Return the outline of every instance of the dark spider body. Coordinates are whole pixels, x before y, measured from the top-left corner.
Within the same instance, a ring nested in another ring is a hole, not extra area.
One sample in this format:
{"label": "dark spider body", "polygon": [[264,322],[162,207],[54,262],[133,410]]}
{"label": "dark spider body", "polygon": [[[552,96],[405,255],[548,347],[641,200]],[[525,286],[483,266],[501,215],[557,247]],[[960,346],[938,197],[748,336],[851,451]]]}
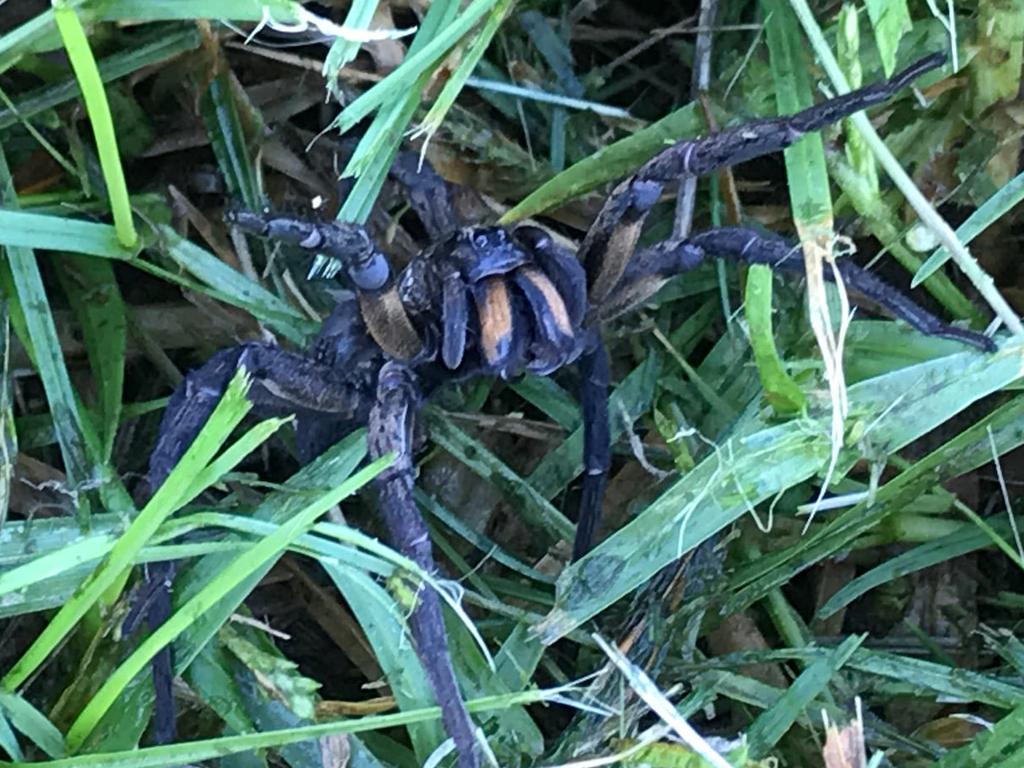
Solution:
{"label": "dark spider body", "polygon": [[[341,262],[356,293],[343,292],[308,353],[296,353],[258,342],[223,351],[189,376],[169,404],[151,460],[149,482],[155,490],[188,447],[239,366],[252,374],[250,398],[261,416],[296,414],[300,459],[309,461],[351,428],[369,424],[370,457],[395,454],[395,462],[376,479],[381,511],[394,545],[426,570],[436,570],[427,529],[414,503],[413,431],[418,404],[444,383],[483,376],[511,378],[527,372],[545,376],[574,363],[581,372],[585,472],[574,558],[588,551],[599,515],[610,454],[607,405],[608,359],[600,337],[601,323],[649,298],[667,280],[715,257],[800,272],[804,264],[799,248],[777,237],[742,228],[713,229],[682,239],[669,239],[637,252],[635,248],[645,218],[669,182],[782,149],[806,133],[885,100],[921,74],[942,64],[942,56],[930,56],[890,79],[789,117],[764,120],[697,140],[682,141],[655,156],[614,190],[575,254],[558,245],[550,234],[537,227],[464,227],[455,219],[445,184],[430,168],[418,169],[415,156],[402,154],[391,173],[404,187],[432,242],[397,275],[361,225],[326,223],[248,212],[232,213],[228,220],[245,231],[335,257]],[[458,750],[460,768],[479,766],[473,726],[462,701],[450,660],[438,595],[422,589],[409,621],[414,643],[442,710],[444,723]],[[848,287],[863,294],[924,333],[952,338],[988,351],[994,344],[982,335],[949,326],[856,265],[842,261],[838,269]],[[173,730],[173,708],[159,688],[170,679],[169,661],[164,657],[158,690],[157,730]],[[153,625],[170,611],[167,599],[149,613]]]}

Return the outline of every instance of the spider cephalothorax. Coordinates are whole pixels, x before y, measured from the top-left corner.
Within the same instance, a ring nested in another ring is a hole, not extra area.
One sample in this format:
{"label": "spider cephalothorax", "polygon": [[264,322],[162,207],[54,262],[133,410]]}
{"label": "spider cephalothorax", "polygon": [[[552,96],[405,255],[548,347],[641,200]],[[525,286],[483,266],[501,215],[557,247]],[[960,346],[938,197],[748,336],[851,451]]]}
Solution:
{"label": "spider cephalothorax", "polygon": [[579,340],[585,305],[583,271],[571,254],[556,247],[548,234],[536,227],[521,227],[511,231],[498,227],[461,228],[443,243],[419,256],[404,270],[398,281],[398,293],[424,340],[424,355],[438,358],[455,376],[495,375],[508,379],[526,371],[546,375],[577,357],[581,348]]}
{"label": "spider cephalothorax", "polygon": [[[370,456],[395,455],[395,463],[377,479],[381,512],[396,547],[426,570],[435,570],[429,535],[412,497],[414,420],[421,400],[447,381],[483,376],[549,375],[572,363],[579,364],[584,434],[584,473],[574,558],[588,551],[599,515],[610,454],[607,402],[608,362],[599,331],[603,321],[649,298],[667,280],[715,257],[797,271],[804,267],[797,248],[781,238],[750,229],[720,228],[635,249],[644,221],[668,182],[686,175],[698,175],[788,146],[802,135],[885,100],[921,74],[942,64],[942,56],[929,56],[893,78],[791,116],[759,121],[701,139],[682,141],[662,151],[615,188],[574,255],[543,229],[528,225],[513,229],[462,226],[453,212],[445,183],[429,167],[419,168],[414,155],[401,155],[391,173],[404,187],[432,242],[398,274],[362,226],[335,222],[318,222],[263,213],[235,212],[228,219],[242,230],[336,258],[344,269],[352,293],[344,293],[307,354],[255,342],[222,352],[190,375],[167,409],[148,478],[155,489],[201,428],[234,371],[244,366],[254,378],[250,397],[262,415],[297,413],[299,456],[306,461],[353,427],[368,423]],[[438,596],[424,589],[410,617],[411,634],[441,708],[445,726],[458,748],[460,768],[479,766],[472,723],[463,704],[450,660]],[[986,351],[994,346],[986,336],[947,325],[858,266],[841,261],[839,272],[849,288],[864,294],[922,332],[953,338]]]}

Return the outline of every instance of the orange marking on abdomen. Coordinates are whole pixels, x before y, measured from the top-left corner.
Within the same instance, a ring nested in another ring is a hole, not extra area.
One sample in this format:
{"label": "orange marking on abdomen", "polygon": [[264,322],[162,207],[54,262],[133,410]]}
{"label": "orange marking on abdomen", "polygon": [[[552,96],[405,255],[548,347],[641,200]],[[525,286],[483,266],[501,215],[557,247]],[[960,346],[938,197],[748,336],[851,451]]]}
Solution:
{"label": "orange marking on abdomen", "polygon": [[536,269],[530,268],[522,268],[519,272],[541,292],[548,306],[558,328],[564,335],[571,337],[575,335],[572,326],[564,301],[554,285],[544,273]]}
{"label": "orange marking on abdomen", "polygon": [[508,288],[503,277],[498,276],[485,279],[483,300],[477,299],[477,306],[481,328],[481,343],[485,358],[490,364],[494,364],[507,354],[512,340],[512,308]]}

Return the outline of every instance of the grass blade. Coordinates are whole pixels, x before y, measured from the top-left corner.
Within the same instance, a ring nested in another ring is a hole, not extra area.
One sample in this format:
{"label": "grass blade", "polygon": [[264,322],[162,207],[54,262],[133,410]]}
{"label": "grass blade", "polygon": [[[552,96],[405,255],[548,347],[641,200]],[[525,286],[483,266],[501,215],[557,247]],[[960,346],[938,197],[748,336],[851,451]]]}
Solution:
{"label": "grass blade", "polygon": [[[977,208],[956,231],[957,236],[965,246],[986,229],[1006,214],[1024,199],[1024,173],[1021,173]],[[915,287],[925,281],[944,265],[952,257],[946,248],[939,248],[922,264],[912,279],[911,287]]]}
{"label": "grass blade", "polygon": [[4,713],[8,722],[51,758],[58,758],[64,756],[66,752],[63,736],[55,725],[41,712],[20,696],[6,691],[0,691],[0,712]]}
{"label": "grass blade", "polygon": [[[851,118],[871,148],[880,164],[903,194],[925,225],[934,232],[944,247],[949,251],[959,267],[993,309],[996,315],[1015,336],[1024,336],[1024,328],[1016,314],[995,287],[992,278],[986,274],[958,239],[950,226],[935,210],[906,173],[874,129],[866,115],[860,112]],[[849,93],[849,87],[810,9],[805,0],[789,0],[820,62],[826,71],[833,85],[840,94]]]}
{"label": "grass blade", "polygon": [[[16,318],[24,333],[22,339],[30,353],[43,383],[65,466],[68,488],[74,495],[89,485],[99,471],[99,450],[93,439],[94,431],[81,410],[69,379],[46,292],[34,253],[25,247],[7,247],[7,261],[0,268],[0,280],[11,301],[17,301],[11,306],[31,311],[17,311]],[[0,198],[8,208],[17,208],[17,199],[5,157],[0,148]],[[78,511],[81,521],[87,519],[89,512],[88,500],[82,495]]]}
{"label": "grass blade", "polygon": [[266,537],[232,561],[218,577],[177,609],[169,619],[144,640],[93,696],[67,732],[68,749],[76,751],[96,726],[102,716],[113,704],[130,681],[141,672],[157,653],[192,624],[195,618],[210,609],[248,577],[281,554],[294,539],[312,525],[319,516],[367,483],[389,463],[389,458],[372,463],[330,493],[326,494],[283,525],[274,533]]}
{"label": "grass blade", "polygon": [[828,654],[809,665],[771,708],[760,715],[749,728],[747,735],[752,757],[766,756],[769,751],[790,728],[812,702],[826,687],[839,670],[846,664],[864,640],[864,636],[851,636]]}
{"label": "grass blade", "polygon": [[103,84],[85,32],[75,10],[64,0],[56,0],[54,8],[55,23],[63,39],[68,56],[79,83],[94,135],[119,243],[126,248],[134,248],[138,238],[134,226],[127,188],[118,150],[117,138]]}
{"label": "grass blade", "polygon": [[[553,642],[653,577],[659,570],[762,501],[824,470],[831,452],[828,413],[771,427],[749,413],[717,450],[666,491],[631,522],[563,572],[558,584],[556,606],[536,629],[546,645]],[[914,366],[850,386],[850,417],[872,426],[872,441],[893,451],[923,434],[982,397],[1022,376],[1021,347],[1010,344],[994,356],[967,352]],[[860,450],[850,447],[843,452],[838,466],[840,475],[860,457]],[[901,407],[891,408],[895,399]]]}
{"label": "grass blade", "polygon": [[163,521],[178,508],[178,502],[192,477],[210,462],[217,450],[251,407],[245,397],[244,376],[240,373],[234,379],[204,428],[175,469],[117,542],[106,561],[61,609],[0,682],[3,689],[9,691],[17,689],[41,665],[86,613],[130,566],[136,554],[152,536]]}
{"label": "grass blade", "polygon": [[[81,755],[62,759],[28,763],[35,768],[170,768],[184,764],[224,758],[230,755],[257,750],[272,749],[334,734],[352,734],[404,726],[410,723],[439,719],[440,715],[439,706],[397,713],[345,719],[308,726],[194,741],[181,745],[177,744],[155,747],[127,749],[123,751]],[[467,701],[467,708],[471,713],[486,712],[494,709],[535,704],[545,701],[551,694],[541,689]],[[11,764],[0,760],[0,766],[13,768]]]}
{"label": "grass blade", "polygon": [[127,322],[124,302],[110,261],[74,256],[65,256],[58,271],[62,287],[81,330],[94,380],[98,386],[97,409],[97,424],[101,448],[101,457],[104,462],[110,462],[121,416],[127,333]]}
{"label": "grass blade", "polygon": [[801,411],[806,403],[806,396],[786,371],[775,344],[772,319],[772,270],[764,265],[754,265],[748,269],[744,308],[750,323],[750,340],[766,400],[779,414],[792,414]]}
{"label": "grass blade", "polygon": [[990,730],[983,732],[967,746],[948,752],[934,764],[934,768],[975,768],[979,766],[1008,766],[1024,763],[1024,706],[1019,706],[998,722]]}

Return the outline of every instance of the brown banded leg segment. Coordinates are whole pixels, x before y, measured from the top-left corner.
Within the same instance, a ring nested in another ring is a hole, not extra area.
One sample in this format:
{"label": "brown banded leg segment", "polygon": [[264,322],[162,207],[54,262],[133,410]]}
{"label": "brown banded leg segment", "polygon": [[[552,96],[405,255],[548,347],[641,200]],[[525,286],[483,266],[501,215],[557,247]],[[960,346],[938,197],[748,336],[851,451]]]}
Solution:
{"label": "brown banded leg segment", "polygon": [[399,295],[396,285],[392,280],[385,289],[377,291],[360,291],[358,295],[361,312],[368,331],[379,346],[390,356],[399,360],[413,360],[423,349],[423,343],[415,329]]}
{"label": "brown banded leg segment", "polygon": [[566,308],[571,326],[575,329],[580,328],[586,314],[588,298],[586,272],[575,254],[555,243],[550,233],[538,227],[527,225],[521,225],[514,230],[513,236],[517,243],[529,251],[535,263],[553,283]]}
{"label": "brown banded leg segment", "polygon": [[423,344],[402,303],[386,256],[380,251],[362,226],[338,221],[324,222],[284,216],[267,215],[248,211],[235,211],[228,214],[227,219],[244,231],[297,246],[306,250],[336,258],[343,264],[358,293],[361,310],[369,333],[385,352],[397,359],[411,360],[423,350]]}
{"label": "brown banded leg segment", "polygon": [[[434,572],[436,568],[427,527],[413,499],[415,473],[412,452],[412,436],[419,400],[414,374],[407,366],[390,361],[381,369],[376,402],[369,418],[369,436],[370,456],[375,459],[390,454],[395,456],[393,464],[376,478],[375,483],[379,492],[381,513],[395,547],[427,572]],[[475,729],[463,702],[452,665],[440,600],[434,588],[425,585],[419,592],[409,621],[416,652],[427,674],[435,697],[441,709],[445,728],[458,750],[458,768],[479,768],[480,762],[475,745]]]}
{"label": "brown banded leg segment", "polygon": [[662,183],[640,180],[633,177],[619,184],[613,191],[588,231],[578,254],[586,270],[589,301],[593,304],[599,304],[615,286],[632,256],[646,217],[657,202],[662,192]]}
{"label": "brown banded leg segment", "polygon": [[564,365],[570,358],[576,346],[577,329],[573,327],[566,304],[553,283],[540,269],[533,267],[522,267],[513,273],[513,283],[526,300],[532,314],[533,330],[529,347],[527,369],[541,375],[548,375]]}
{"label": "brown banded leg segment", "polygon": [[593,309],[596,318],[601,322],[609,320],[641,304],[650,298],[671,278],[700,266],[707,257],[704,251],[687,240],[667,240],[636,252],[618,283],[604,301]]}

